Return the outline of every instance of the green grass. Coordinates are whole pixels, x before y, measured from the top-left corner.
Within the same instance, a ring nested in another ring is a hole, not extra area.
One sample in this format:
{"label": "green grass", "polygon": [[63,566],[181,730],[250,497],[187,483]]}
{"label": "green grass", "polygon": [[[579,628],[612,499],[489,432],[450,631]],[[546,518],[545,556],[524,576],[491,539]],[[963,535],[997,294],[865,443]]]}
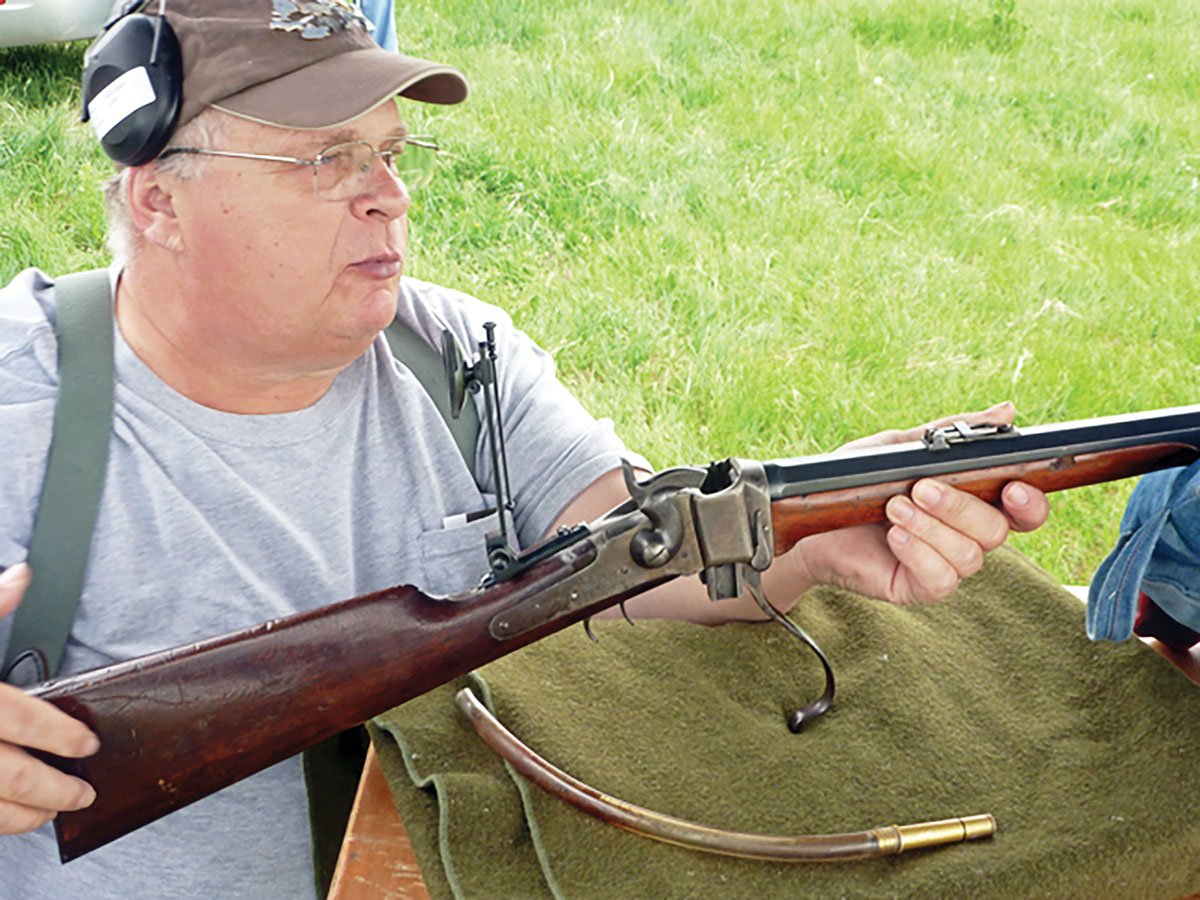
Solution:
{"label": "green grass", "polygon": [[[414,206],[411,274],[464,289],[510,310],[520,325],[556,354],[564,378],[595,413],[612,417],[626,440],[661,466],[734,454],[763,458],[817,452],[864,433],[1013,399],[1027,425],[1200,402],[1198,222],[1200,215],[1200,8],[1191,0],[812,2],[578,2],[445,0],[403,4],[397,15],[405,51],[461,66],[473,85],[469,100],[457,108],[413,108],[413,126],[436,135],[451,153],[433,188]],[[58,272],[104,261],[102,212],[95,184],[106,167],[84,126],[75,126],[78,47],[0,52],[0,280],[31,264]],[[1111,543],[1130,482],[1058,494],[1051,524],[1016,545],[1065,582],[1085,582]]]}

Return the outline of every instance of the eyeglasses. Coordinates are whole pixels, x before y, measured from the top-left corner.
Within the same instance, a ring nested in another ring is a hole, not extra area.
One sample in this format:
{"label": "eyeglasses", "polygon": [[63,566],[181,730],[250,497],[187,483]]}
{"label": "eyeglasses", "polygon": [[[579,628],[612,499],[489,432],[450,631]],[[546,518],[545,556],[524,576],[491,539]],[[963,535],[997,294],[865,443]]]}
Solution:
{"label": "eyeglasses", "polygon": [[379,150],[366,141],[354,141],[335,144],[318,153],[314,159],[307,159],[229,151],[181,147],[171,148],[160,154],[160,159],[177,154],[187,154],[252,159],[312,166],[314,191],[323,199],[337,201],[348,199],[359,194],[367,187],[375,158],[381,159],[389,172],[399,178],[411,193],[427,186],[432,177],[439,148],[430,137],[396,137],[383,141]]}

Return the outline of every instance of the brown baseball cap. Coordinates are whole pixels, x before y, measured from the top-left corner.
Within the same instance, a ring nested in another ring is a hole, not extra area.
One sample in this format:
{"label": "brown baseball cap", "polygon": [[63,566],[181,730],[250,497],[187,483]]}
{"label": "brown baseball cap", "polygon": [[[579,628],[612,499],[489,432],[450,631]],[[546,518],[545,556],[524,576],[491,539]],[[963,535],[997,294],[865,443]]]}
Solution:
{"label": "brown baseball cap", "polygon": [[166,0],[152,0],[143,12],[154,15],[165,4],[165,16],[180,42],[183,60],[182,103],[177,128],[210,106],[259,123],[298,129],[330,128],[355,119],[396,95],[428,103],[455,104],[466,98],[468,88],[464,76],[453,67],[382,50],[373,40],[354,0]]}

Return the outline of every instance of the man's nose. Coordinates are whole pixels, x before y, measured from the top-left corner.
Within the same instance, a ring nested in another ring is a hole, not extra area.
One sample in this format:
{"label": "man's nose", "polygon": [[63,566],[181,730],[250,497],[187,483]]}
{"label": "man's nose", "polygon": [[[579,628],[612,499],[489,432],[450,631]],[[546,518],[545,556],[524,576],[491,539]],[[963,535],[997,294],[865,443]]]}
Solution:
{"label": "man's nose", "polygon": [[368,181],[362,192],[354,198],[353,205],[356,214],[365,217],[385,217],[390,220],[405,215],[411,204],[411,194],[401,177],[380,158],[376,158],[372,163]]}

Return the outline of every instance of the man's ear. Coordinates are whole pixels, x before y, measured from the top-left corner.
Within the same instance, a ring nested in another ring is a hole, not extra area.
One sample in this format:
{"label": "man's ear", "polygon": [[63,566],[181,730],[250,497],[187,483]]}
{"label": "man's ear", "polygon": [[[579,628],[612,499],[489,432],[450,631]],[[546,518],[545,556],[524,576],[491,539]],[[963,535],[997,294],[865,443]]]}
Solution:
{"label": "man's ear", "polygon": [[177,252],[183,250],[183,240],[172,192],[179,182],[163,178],[155,161],[135,167],[130,170],[128,182],[128,197],[132,220],[135,229],[149,244],[171,251]]}

